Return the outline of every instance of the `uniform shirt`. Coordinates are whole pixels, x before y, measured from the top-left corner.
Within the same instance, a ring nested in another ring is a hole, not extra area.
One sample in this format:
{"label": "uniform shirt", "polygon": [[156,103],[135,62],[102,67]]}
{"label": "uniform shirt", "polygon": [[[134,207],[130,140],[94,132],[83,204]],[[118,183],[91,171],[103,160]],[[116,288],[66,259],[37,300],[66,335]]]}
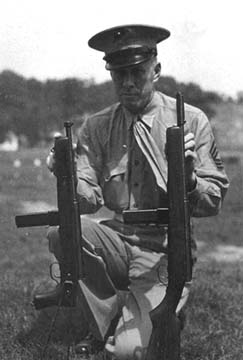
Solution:
{"label": "uniform shirt", "polygon": [[[165,191],[158,187],[155,177],[147,160],[135,140],[131,130],[133,125],[137,120],[137,116],[132,114],[119,103],[117,103],[94,115],[83,124],[78,140],[77,153],[77,168],[78,184],[77,188],[82,213],[92,213],[99,209],[103,204],[117,214],[121,214],[124,209],[149,209],[167,206],[167,195]],[[185,104],[185,133],[192,132],[195,138],[197,157],[195,168],[197,180],[196,187],[189,195],[189,201],[192,216],[208,216],[217,214],[228,187],[228,179],[226,175],[219,155],[208,119],[202,111],[192,106]],[[148,128],[163,158],[166,159],[165,147],[166,143],[166,129],[177,124],[176,100],[159,92],[155,92],[150,102],[139,116]],[[124,234],[132,232],[132,228],[121,224],[119,230]]]}

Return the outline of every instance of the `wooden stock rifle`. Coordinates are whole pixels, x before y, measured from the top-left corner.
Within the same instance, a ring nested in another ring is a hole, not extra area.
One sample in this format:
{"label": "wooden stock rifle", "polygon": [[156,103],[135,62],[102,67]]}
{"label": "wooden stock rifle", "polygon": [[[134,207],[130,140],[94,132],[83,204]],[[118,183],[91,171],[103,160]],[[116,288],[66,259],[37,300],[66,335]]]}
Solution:
{"label": "wooden stock rifle", "polygon": [[46,293],[34,295],[33,303],[36,309],[57,305],[71,307],[75,306],[76,302],[76,293],[78,281],[83,275],[82,261],[81,230],[80,214],[76,190],[76,174],[73,145],[72,144],[71,122],[64,122],[66,132],[66,136],[62,136],[55,139],[54,149],[55,157],[55,173],[57,181],[57,202],[58,210],[41,213],[35,213],[24,215],[17,215],[15,219],[17,227],[27,227],[48,225],[53,226],[58,225],[59,229],[60,241],[63,257],[59,263],[60,269],[60,284],[56,290]]}
{"label": "wooden stock rifle", "polygon": [[168,189],[169,209],[164,208],[151,210],[124,211],[124,221],[130,223],[150,223],[168,224],[168,283],[165,296],[159,305],[149,313],[153,327],[146,355],[146,360],[180,360],[180,321],[177,316],[176,311],[179,302],[186,282],[190,282],[192,277],[192,262],[191,251],[190,228],[190,217],[186,186],[184,138],[184,104],[182,95],[178,92],[176,96],[177,118],[177,125],[167,129],[166,137],[168,162]]}

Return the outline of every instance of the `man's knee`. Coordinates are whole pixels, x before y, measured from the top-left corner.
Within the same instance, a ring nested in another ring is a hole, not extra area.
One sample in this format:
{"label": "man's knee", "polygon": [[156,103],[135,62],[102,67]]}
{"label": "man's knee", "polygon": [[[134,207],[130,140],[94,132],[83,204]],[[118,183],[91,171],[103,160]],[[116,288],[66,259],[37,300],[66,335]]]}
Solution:
{"label": "man's knee", "polygon": [[[83,218],[82,221],[82,237],[84,241],[84,246],[90,251],[94,250],[94,247],[92,246],[92,242],[94,242],[97,236],[95,236],[95,227],[97,227],[97,224],[93,221],[87,218]],[[60,261],[61,260],[63,255],[62,252],[60,240],[59,227],[50,227],[47,232],[46,236],[49,242],[49,251],[54,254],[58,261]]]}

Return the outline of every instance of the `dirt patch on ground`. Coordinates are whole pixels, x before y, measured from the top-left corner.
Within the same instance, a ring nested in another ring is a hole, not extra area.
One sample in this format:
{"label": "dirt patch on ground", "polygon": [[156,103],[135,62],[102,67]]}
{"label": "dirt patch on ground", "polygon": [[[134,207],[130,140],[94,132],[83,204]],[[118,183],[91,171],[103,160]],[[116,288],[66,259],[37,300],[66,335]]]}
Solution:
{"label": "dirt patch on ground", "polygon": [[243,262],[243,247],[239,246],[229,245],[217,245],[214,247],[209,247],[209,245],[201,241],[202,242],[198,242],[198,249],[199,257],[200,261],[207,261],[214,260],[220,262]]}

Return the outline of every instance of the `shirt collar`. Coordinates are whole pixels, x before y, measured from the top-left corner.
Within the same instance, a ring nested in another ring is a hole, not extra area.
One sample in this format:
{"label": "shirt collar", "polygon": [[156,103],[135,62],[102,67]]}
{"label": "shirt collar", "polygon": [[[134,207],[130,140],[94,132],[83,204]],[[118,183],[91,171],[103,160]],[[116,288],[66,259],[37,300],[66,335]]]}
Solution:
{"label": "shirt collar", "polygon": [[161,104],[159,94],[155,91],[153,95],[151,100],[140,114],[133,114],[128,110],[125,108],[123,108],[126,120],[128,130],[130,128],[132,124],[136,121],[138,116],[140,116],[141,120],[151,129],[157,112],[158,110],[158,106]]}

